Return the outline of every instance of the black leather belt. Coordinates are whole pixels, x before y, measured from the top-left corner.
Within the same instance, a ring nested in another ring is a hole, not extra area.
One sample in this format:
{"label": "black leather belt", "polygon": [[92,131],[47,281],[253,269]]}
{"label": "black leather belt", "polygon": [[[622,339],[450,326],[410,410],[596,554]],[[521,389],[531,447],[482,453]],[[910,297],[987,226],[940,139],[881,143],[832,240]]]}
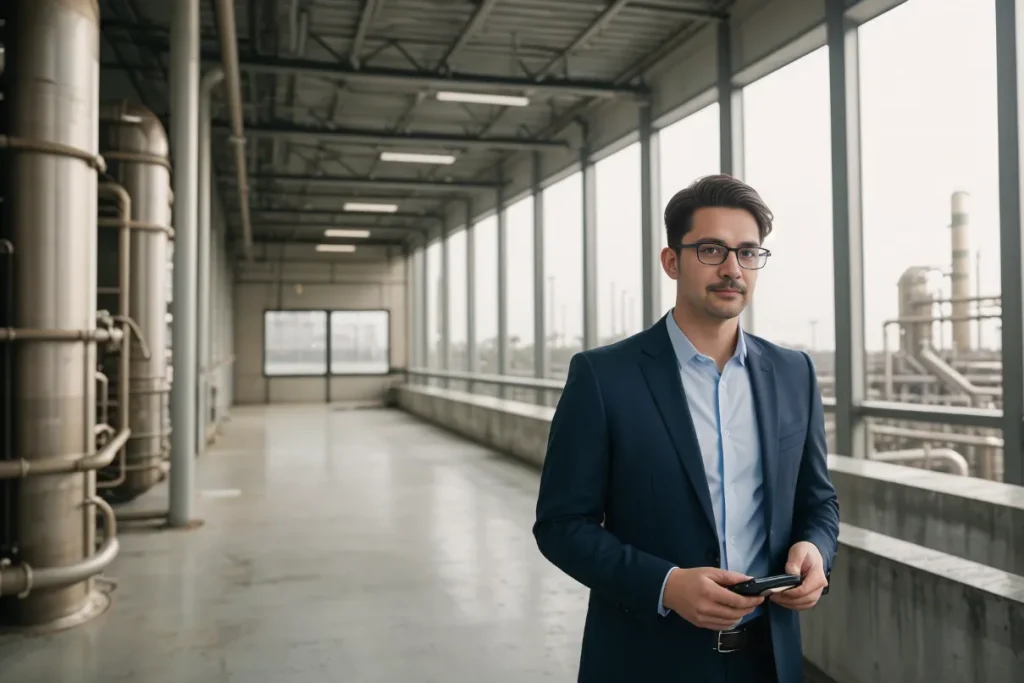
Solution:
{"label": "black leather belt", "polygon": [[760,616],[731,630],[715,632],[714,649],[720,653],[729,653],[739,651],[751,646],[758,637],[763,635],[763,630],[768,626],[766,617]]}

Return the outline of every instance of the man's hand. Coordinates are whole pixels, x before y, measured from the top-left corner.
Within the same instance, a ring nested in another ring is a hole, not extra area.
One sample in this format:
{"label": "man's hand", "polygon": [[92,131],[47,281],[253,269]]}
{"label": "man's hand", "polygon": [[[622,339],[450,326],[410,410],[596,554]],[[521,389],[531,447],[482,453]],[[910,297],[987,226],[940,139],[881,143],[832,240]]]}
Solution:
{"label": "man's hand", "polygon": [[727,587],[752,578],[742,574],[720,569],[708,568],[675,569],[670,573],[664,592],[664,606],[672,610],[696,626],[717,631],[730,629],[746,615],[763,602],[763,597],[745,597],[732,592]]}
{"label": "man's hand", "polygon": [[803,581],[801,585],[791,589],[773,594],[770,599],[776,604],[786,608],[798,611],[808,610],[816,605],[823,590],[828,584],[824,571],[823,559],[819,550],[814,544],[806,541],[802,541],[793,545],[790,550],[785,570],[787,574],[803,576]]}

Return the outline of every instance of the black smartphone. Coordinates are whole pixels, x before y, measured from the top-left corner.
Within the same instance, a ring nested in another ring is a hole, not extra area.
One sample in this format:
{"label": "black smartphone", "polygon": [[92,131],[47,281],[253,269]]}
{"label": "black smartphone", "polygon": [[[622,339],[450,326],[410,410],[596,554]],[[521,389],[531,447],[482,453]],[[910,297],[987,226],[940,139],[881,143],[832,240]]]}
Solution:
{"label": "black smartphone", "polygon": [[798,575],[783,574],[769,577],[751,579],[729,587],[732,591],[744,596],[761,596],[790,589],[802,584],[802,577]]}

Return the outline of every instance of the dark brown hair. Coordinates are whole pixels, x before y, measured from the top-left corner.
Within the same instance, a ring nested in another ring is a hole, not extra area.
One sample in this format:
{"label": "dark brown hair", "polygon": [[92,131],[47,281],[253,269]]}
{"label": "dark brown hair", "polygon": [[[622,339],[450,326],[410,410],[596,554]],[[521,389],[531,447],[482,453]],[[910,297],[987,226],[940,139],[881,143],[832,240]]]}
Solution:
{"label": "dark brown hair", "polygon": [[697,209],[708,207],[721,207],[742,209],[747,211],[756,219],[761,243],[772,230],[773,215],[758,193],[747,184],[729,175],[719,174],[701,177],[682,190],[676,193],[666,205],[664,218],[668,245],[677,251],[685,235],[691,230],[693,215]]}

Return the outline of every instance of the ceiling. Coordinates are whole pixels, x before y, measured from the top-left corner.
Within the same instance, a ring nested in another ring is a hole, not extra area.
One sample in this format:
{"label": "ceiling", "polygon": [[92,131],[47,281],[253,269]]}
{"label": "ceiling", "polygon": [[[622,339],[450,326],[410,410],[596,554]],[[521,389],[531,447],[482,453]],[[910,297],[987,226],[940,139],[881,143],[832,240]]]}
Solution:
{"label": "ceiling", "polygon": [[[235,13],[248,158],[251,218],[254,242],[320,241],[326,226],[368,228],[373,242],[397,245],[441,220],[445,205],[470,190],[498,184],[501,164],[511,155],[568,146],[560,134],[589,108],[613,98],[643,99],[648,95],[641,76],[653,63],[709,23],[725,18],[730,0],[236,0]],[[168,117],[169,32],[171,3],[161,0],[102,0],[102,77],[107,91],[125,89],[166,121]],[[238,200],[223,88],[214,101],[214,166],[233,235],[239,235]],[[204,68],[221,61],[215,1],[201,0],[201,46]],[[527,106],[442,100],[444,91],[527,97]],[[382,159],[382,153],[450,154],[453,163],[403,163]],[[345,201],[394,203],[398,210],[387,215],[342,211]]]}

